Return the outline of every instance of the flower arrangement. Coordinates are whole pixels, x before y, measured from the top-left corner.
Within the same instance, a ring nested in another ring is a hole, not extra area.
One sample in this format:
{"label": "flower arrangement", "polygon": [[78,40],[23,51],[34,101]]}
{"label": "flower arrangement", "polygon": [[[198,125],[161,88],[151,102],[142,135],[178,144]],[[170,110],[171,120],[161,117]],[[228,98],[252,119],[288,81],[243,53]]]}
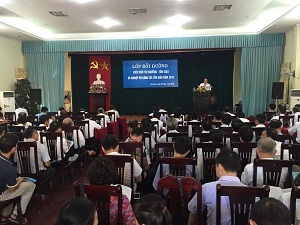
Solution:
{"label": "flower arrangement", "polygon": [[209,90],[205,88],[204,87],[199,85],[196,89],[195,87],[193,91],[195,92],[204,93],[202,94],[211,93],[211,90]]}
{"label": "flower arrangement", "polygon": [[107,91],[104,84],[92,84],[89,91],[90,94],[101,93],[106,93]]}

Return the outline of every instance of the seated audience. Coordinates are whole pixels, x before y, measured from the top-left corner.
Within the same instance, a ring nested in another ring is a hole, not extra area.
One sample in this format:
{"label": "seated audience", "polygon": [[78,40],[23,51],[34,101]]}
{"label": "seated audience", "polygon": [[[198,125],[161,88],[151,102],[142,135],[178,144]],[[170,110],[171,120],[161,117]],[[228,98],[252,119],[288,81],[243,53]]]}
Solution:
{"label": "seated audience", "polygon": [[157,111],[156,111],[154,112],[153,113],[153,119],[152,117],[151,121],[158,121],[158,129],[156,126],[158,136],[160,136],[160,131],[164,129],[163,124],[163,123],[160,119],[161,113]]}
{"label": "seated audience", "polygon": [[89,123],[89,128],[88,130],[88,126],[85,126],[84,134],[86,141],[86,145],[88,149],[92,152],[93,155],[95,154],[95,150],[96,149],[89,149],[93,145],[97,145],[98,141],[95,137],[94,134],[94,130],[96,129],[100,129],[101,127],[100,125],[95,122],[97,121],[92,120],[92,115],[89,113],[87,113],[86,112],[84,121],[88,121]]}
{"label": "seated audience", "polygon": [[[62,160],[63,157],[65,161],[76,161],[77,157],[78,159],[78,154],[74,154],[74,146],[69,146],[69,145],[66,140],[64,136],[61,141],[58,137],[57,141],[57,159],[58,161]],[[47,131],[51,132],[62,133],[62,123],[58,122],[59,121],[55,121],[51,123],[48,130]],[[61,142],[62,140],[62,143],[64,156],[61,156]],[[43,140],[43,143],[46,143],[46,140]]]}
{"label": "seated audience", "polygon": [[213,122],[221,122],[222,117],[223,113],[221,111],[217,111],[214,113],[214,117]]}
{"label": "seated audience", "polygon": [[278,107],[279,115],[272,117],[271,120],[275,119],[279,120],[279,116],[285,116],[286,110],[287,112],[286,104],[282,103],[278,105]]}
{"label": "seated audience", "polygon": [[110,119],[109,116],[104,113],[105,112],[103,108],[99,108],[97,111],[98,114],[96,115],[103,116],[104,116],[104,126],[107,127],[107,124],[110,123]]}
{"label": "seated audience", "polygon": [[[119,142],[117,138],[114,135],[110,134],[109,133],[102,141],[102,151],[103,151],[105,155],[123,155],[118,153],[119,149]],[[140,183],[142,180],[142,175],[141,177],[142,169],[135,159],[133,159],[133,174],[136,183]],[[124,177],[125,183],[123,184],[129,187],[130,187],[130,168],[131,168],[129,164],[127,164],[125,166],[124,173]]]}
{"label": "seated audience", "polygon": [[[88,179],[90,184],[95,185],[114,185],[118,184],[118,178],[119,180],[117,169],[114,164],[110,159],[102,157],[103,158],[97,158],[93,161],[88,170]],[[131,225],[137,224],[136,219],[131,206],[129,198],[125,195],[124,186],[122,188],[122,208],[123,224],[133,224]],[[117,196],[111,196],[110,199],[110,225],[117,225],[118,205],[118,201]],[[131,193],[131,189],[129,190],[125,191],[128,193]]]}
{"label": "seated audience", "polygon": [[133,129],[137,127],[138,127],[138,122],[135,118],[135,120],[130,120],[128,123],[127,129],[128,133],[128,137],[130,137],[132,130]]}
{"label": "seated audience", "polygon": [[252,205],[249,224],[252,225],[291,225],[291,214],[289,210],[283,203],[276,199],[272,198],[264,198]]}
{"label": "seated audience", "polygon": [[[237,177],[237,173],[240,169],[240,159],[238,154],[229,149],[222,149],[220,153],[216,156],[216,174],[219,179],[218,181],[210,182],[202,185],[202,208],[207,210],[207,224],[212,225],[216,225],[216,187],[218,183],[224,186],[245,186],[239,181],[241,180]],[[227,196],[222,203],[222,207],[221,216],[222,220],[220,224],[225,225],[231,224],[231,214],[229,204],[229,200]],[[189,203],[188,208],[190,212],[189,225],[193,225],[197,224],[197,192]]]}
{"label": "seated audience", "polygon": [[166,110],[165,109],[164,105],[162,104],[160,104],[159,107],[159,111],[161,114],[160,120],[164,122],[166,122],[167,118],[168,120],[168,115]]}
{"label": "seated audience", "polygon": [[291,135],[293,135],[295,133],[297,134],[296,139],[296,141],[299,145],[300,143],[300,122],[296,122],[292,127],[288,129],[288,133]]}
{"label": "seated audience", "polygon": [[[192,147],[191,140],[187,137],[182,136],[176,138],[174,144],[174,158],[185,158],[190,152]],[[158,167],[153,182],[153,186],[156,191],[157,189],[157,185],[160,178],[160,167]],[[165,164],[163,166],[163,176],[166,176],[170,174],[169,167],[169,165]],[[186,168],[186,176],[192,176],[192,165],[187,165]],[[196,179],[199,180],[199,172],[197,166],[195,170]]]}
{"label": "seated audience", "polygon": [[[157,135],[156,138],[155,135],[155,131],[152,131],[151,134],[151,145],[150,147],[149,139],[145,139],[145,144],[144,142],[146,149],[149,149],[150,151],[154,151],[156,142],[155,143],[155,137],[156,139],[158,139]],[[145,133],[145,129],[152,127],[151,120],[149,117],[146,117],[141,120],[141,127]]]}
{"label": "seated audience", "polygon": [[239,119],[235,119],[233,120],[232,121],[231,126],[233,130],[232,134],[233,133],[238,133],[240,128],[245,124]]}
{"label": "seated audience", "polygon": [[135,213],[138,224],[145,225],[172,225],[172,220],[171,215],[167,208],[165,200],[159,195],[155,194],[148,194],[144,196],[134,205],[134,213]]}
{"label": "seated audience", "polygon": [[257,114],[255,118],[255,124],[256,126],[254,127],[265,127],[266,117],[266,115],[262,113],[261,114]]}
{"label": "seated audience", "polygon": [[[257,147],[257,154],[259,159],[262,159],[273,160],[276,153],[276,148],[275,150],[276,145],[275,141],[271,138],[269,137],[265,137],[267,138],[262,138],[258,140]],[[241,179],[242,183],[248,186],[252,186],[253,180],[253,163],[249,163],[251,164],[246,165],[243,172],[241,176]],[[258,166],[257,171],[257,186],[263,186],[263,168]],[[280,187],[283,188],[284,184],[287,174],[287,168],[283,168],[282,171],[280,181]]]}
{"label": "seated audience", "polygon": [[[178,131],[176,130],[178,126],[178,119],[174,118],[172,118],[172,117],[168,119],[166,123],[167,129],[169,134],[170,133],[178,133]],[[162,135],[159,139],[159,142],[167,142],[166,137],[167,139],[167,134]],[[169,138],[170,140],[171,142],[171,138]]]}
{"label": "seated audience", "polygon": [[[31,127],[28,127],[24,132],[25,139],[23,140],[26,142],[36,142],[37,146],[37,153],[38,169],[40,173],[40,179],[44,179],[54,174],[55,174],[56,170],[52,167],[51,166],[51,160],[48,151],[47,147],[39,142],[38,143],[39,138],[39,134],[36,130]],[[32,173],[31,177],[33,178],[37,178],[36,174],[35,165],[35,160],[33,151],[31,151],[30,154],[31,171]],[[49,193],[49,183],[44,183],[41,189],[42,196],[43,195],[48,195]],[[20,175],[21,173],[21,168],[19,164],[19,159],[16,152],[14,157],[14,161],[17,162],[17,170]]]}
{"label": "seated audience", "polygon": [[[81,130],[79,128],[76,132],[74,129],[73,133],[74,149],[79,149],[85,146],[85,139],[83,135]],[[63,120],[63,124],[65,127],[69,127],[74,126],[73,122],[71,118],[66,118]],[[77,133],[78,131],[78,135],[79,143],[76,142],[78,142],[77,139]],[[63,134],[65,137],[65,133],[63,130]]]}
{"label": "seated audience", "polygon": [[61,115],[61,111],[65,110],[64,107],[59,107],[59,109],[57,113],[57,116],[60,116]]}
{"label": "seated audience", "polygon": [[224,113],[222,116],[221,121],[221,127],[230,127],[230,125],[232,120],[232,116],[229,114]]}
{"label": "seated audience", "polygon": [[[22,177],[17,177],[17,171],[13,164],[10,160],[11,155],[14,154],[17,148],[18,139],[17,135],[8,133],[1,137],[0,142],[0,192],[2,193],[0,196],[0,201],[4,201],[12,199],[16,197],[21,196],[21,210],[23,215],[25,214],[27,206],[30,200],[35,188],[35,184],[31,182],[25,182]],[[5,208],[1,213],[3,217],[8,217],[9,220],[15,223],[18,223],[17,218],[17,206],[15,206],[12,213],[12,206]],[[24,218],[22,224],[26,223],[28,219]]]}
{"label": "seated audience", "polygon": [[117,121],[117,120],[120,116],[118,111],[116,110],[114,105],[110,105],[108,112],[114,112],[115,114],[115,121]]}
{"label": "seated audience", "polygon": [[204,118],[201,123],[202,129],[202,133],[209,133],[210,131],[213,127],[213,121],[209,118]]}
{"label": "seated audience", "polygon": [[56,118],[54,114],[53,113],[49,113],[47,114],[49,118],[49,124],[53,122],[54,121],[56,121]]}
{"label": "seated audience", "polygon": [[[149,170],[150,166],[149,166],[151,163],[149,154],[150,154],[149,150],[143,145],[142,153],[139,153],[144,155],[143,156],[143,162],[141,162],[139,154],[137,153],[137,157],[136,159],[140,164],[145,171]],[[143,129],[138,127],[133,129],[130,137],[128,141],[126,142],[135,142],[142,143],[143,137]]]}
{"label": "seated audience", "polygon": [[292,109],[294,116],[294,122],[299,122],[298,118],[299,116],[299,120],[300,119],[299,115],[300,117],[300,108],[298,107],[293,107]]}
{"label": "seated audience", "polygon": [[97,210],[94,203],[91,201],[87,199],[83,198],[75,198],[65,204],[60,211],[57,222],[56,221],[55,225],[98,225],[98,219]]}
{"label": "seated audience", "polygon": [[20,106],[15,110],[15,119],[17,122],[19,114],[20,113],[22,112],[26,114],[27,117],[28,115],[27,109],[24,108],[26,107],[22,104],[18,105]]}
{"label": "seated audience", "polygon": [[272,103],[270,104],[269,105],[269,112],[275,112],[276,106],[276,104]]}
{"label": "seated audience", "polygon": [[277,131],[278,135],[282,135],[281,131],[282,127],[282,122],[280,120],[274,119],[269,122],[269,127],[275,129]]}
{"label": "seated audience", "polygon": [[17,126],[24,126],[24,128],[27,128],[33,125],[29,122],[27,122],[27,118],[26,114],[21,112],[20,114],[19,112],[19,116],[17,122]]}
{"label": "seated audience", "polygon": [[42,107],[41,110],[42,111],[34,116],[37,116],[38,118],[39,121],[39,117],[42,115],[46,115],[48,112],[48,108],[46,107]]}
{"label": "seated audience", "polygon": [[224,114],[228,114],[233,117],[237,116],[233,114],[232,115],[230,107],[224,107],[223,112]]}
{"label": "seated audience", "polygon": [[49,115],[48,114],[46,115],[41,115],[39,118],[40,125],[39,126],[47,127],[48,129],[49,123]]}
{"label": "seated audience", "polygon": [[244,123],[247,122],[245,123],[250,122],[248,119],[246,119],[245,113],[241,112],[237,112],[236,115],[238,118],[239,119]]}

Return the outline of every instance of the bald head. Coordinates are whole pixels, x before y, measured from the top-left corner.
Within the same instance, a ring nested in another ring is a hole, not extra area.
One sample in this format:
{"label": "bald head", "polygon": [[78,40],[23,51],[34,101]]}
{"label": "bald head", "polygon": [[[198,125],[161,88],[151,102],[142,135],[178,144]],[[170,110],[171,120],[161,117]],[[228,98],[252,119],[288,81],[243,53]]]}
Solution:
{"label": "bald head", "polygon": [[257,146],[261,153],[268,154],[274,154],[276,145],[276,143],[272,138],[268,137],[264,138],[262,138],[258,140],[257,145]]}
{"label": "bald head", "polygon": [[72,126],[73,124],[73,122],[71,118],[65,118],[63,121],[63,125],[66,126]]}

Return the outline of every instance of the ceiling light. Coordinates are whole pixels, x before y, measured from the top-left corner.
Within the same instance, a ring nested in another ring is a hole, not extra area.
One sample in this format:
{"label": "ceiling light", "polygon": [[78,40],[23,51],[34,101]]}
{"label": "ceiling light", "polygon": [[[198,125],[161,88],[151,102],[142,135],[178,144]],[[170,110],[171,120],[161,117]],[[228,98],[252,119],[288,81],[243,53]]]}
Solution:
{"label": "ceiling light", "polygon": [[68,17],[69,16],[66,12],[62,11],[49,11],[50,14],[54,16],[61,17]]}
{"label": "ceiling light", "polygon": [[82,4],[88,3],[96,0],[69,0],[72,1]]}
{"label": "ceiling light", "polygon": [[179,26],[183,25],[183,24],[188,22],[191,21],[191,18],[180,14],[177,14],[177,15],[167,18],[167,22],[173,25],[175,25]]}
{"label": "ceiling light", "polygon": [[146,8],[129,8],[130,13],[132,14],[147,13]]}
{"label": "ceiling light", "polygon": [[232,6],[233,5],[215,5],[213,10],[215,11],[219,11],[230,10]]}
{"label": "ceiling light", "polygon": [[98,21],[95,21],[96,24],[105,28],[110,28],[110,27],[118,25],[119,23],[118,21],[111,19],[107,17],[105,17],[105,18],[97,20]]}

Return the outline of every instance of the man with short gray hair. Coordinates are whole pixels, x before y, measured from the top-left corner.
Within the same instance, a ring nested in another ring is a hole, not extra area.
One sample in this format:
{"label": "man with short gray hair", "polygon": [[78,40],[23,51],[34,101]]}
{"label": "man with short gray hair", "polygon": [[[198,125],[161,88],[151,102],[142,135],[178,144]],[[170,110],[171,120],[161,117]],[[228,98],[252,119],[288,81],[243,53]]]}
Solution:
{"label": "man with short gray hair", "polygon": [[98,114],[96,115],[100,116],[104,116],[104,127],[107,127],[107,124],[110,123],[110,119],[108,115],[106,115],[104,110],[102,107],[98,109],[97,112]]}
{"label": "man with short gray hair", "polygon": [[[168,131],[166,132],[173,133],[178,133],[178,131],[176,130],[178,126],[178,119],[171,117],[173,118],[169,118],[166,122],[167,129]],[[167,142],[166,138],[167,134],[162,135],[159,139],[159,142]]]}
{"label": "man with short gray hair", "polygon": [[[268,137],[264,138],[261,138],[257,143],[257,150],[256,148],[257,154],[259,159],[268,160],[273,160],[276,153],[276,143],[272,138]],[[241,178],[241,182],[246,185],[248,186],[252,186],[253,178],[253,170],[254,168],[253,163],[249,163],[251,164],[246,165],[242,174]],[[258,166],[257,171],[257,186],[263,186],[263,168]],[[282,168],[282,171],[280,181],[280,187],[283,188],[286,176],[287,176],[288,169],[286,168]]]}

